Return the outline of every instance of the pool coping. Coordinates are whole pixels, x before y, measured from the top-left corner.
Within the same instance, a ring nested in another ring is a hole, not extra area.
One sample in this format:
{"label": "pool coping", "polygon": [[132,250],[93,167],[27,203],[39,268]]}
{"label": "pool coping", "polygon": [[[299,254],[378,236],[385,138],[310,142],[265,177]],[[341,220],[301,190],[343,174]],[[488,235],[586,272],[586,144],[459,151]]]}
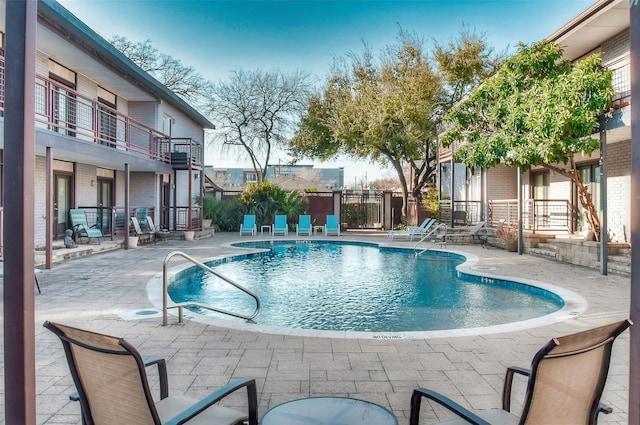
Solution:
{"label": "pool coping", "polygon": [[[344,331],[299,329],[262,325],[218,318],[196,313],[185,309],[183,318],[218,327],[262,333],[293,336],[347,339],[376,339],[380,340],[403,339],[427,339],[484,335],[525,330],[549,325],[577,317],[588,309],[588,302],[577,293],[552,284],[531,279],[520,278],[490,273],[495,268],[478,265],[479,257],[466,251],[432,248],[432,251],[464,256],[465,261],[456,267],[457,272],[467,274],[477,277],[495,280],[503,280],[546,290],[561,298],[564,302],[564,306],[555,312],[532,319],[484,327],[422,331],[386,332]],[[163,305],[162,282],[162,273],[158,273],[147,282],[147,295],[151,303],[162,311]],[[236,254],[227,254],[198,260],[204,263],[262,252],[266,249],[242,247],[236,246],[240,241],[223,244],[223,246],[244,251]],[[404,250],[411,249],[378,242],[365,242],[342,238],[338,242],[343,242]],[[190,263],[184,263],[168,269],[169,278],[194,265]],[[168,309],[167,315],[177,319],[177,309]],[[289,239],[292,240],[309,241],[308,239]],[[260,242],[265,242],[273,239],[261,239]]]}

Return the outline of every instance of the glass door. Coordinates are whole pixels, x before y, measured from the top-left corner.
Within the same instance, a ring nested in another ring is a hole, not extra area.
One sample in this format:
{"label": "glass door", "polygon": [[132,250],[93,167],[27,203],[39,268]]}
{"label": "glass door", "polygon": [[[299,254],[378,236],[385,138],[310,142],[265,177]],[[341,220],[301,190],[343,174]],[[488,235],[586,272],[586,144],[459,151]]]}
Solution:
{"label": "glass door", "polygon": [[54,218],[54,239],[64,239],[65,231],[73,226],[69,221],[69,211],[72,205],[72,176],[70,175],[54,174]]}
{"label": "glass door", "polygon": [[534,221],[535,229],[543,229],[551,227],[551,220],[549,208],[549,171],[545,170],[546,171],[533,171],[531,177],[531,188],[532,192]]}
{"label": "glass door", "polygon": [[[596,211],[599,212],[602,210],[600,193],[600,185],[601,181],[600,170],[600,164],[594,164],[578,167],[581,179],[591,196]],[[580,204],[579,207],[581,212],[579,225],[581,229],[585,229],[587,225],[584,215],[584,210]]]}
{"label": "glass door", "polygon": [[104,179],[98,178],[97,183],[98,195],[98,220],[103,233],[111,233],[111,216],[114,196],[113,189],[113,180],[109,179]]}

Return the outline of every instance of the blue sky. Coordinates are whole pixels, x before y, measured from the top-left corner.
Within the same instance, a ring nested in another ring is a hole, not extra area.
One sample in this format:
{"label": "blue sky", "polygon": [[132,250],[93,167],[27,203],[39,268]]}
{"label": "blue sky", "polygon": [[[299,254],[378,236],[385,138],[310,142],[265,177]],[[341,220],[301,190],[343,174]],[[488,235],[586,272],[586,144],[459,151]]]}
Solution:
{"label": "blue sky", "polygon": [[[306,70],[322,78],[326,76],[334,57],[340,57],[350,52],[361,52],[364,39],[376,52],[395,41],[399,26],[420,36],[429,43],[433,40],[446,43],[465,26],[485,35],[496,49],[512,48],[519,42],[531,43],[546,37],[590,5],[594,0],[478,0],[350,1],[318,1],[296,0],[283,1],[151,0],[57,0],[61,4],[104,38],[120,35],[134,41],[150,40],[155,48],[180,60],[186,65],[192,66],[212,83],[227,78],[230,71],[240,69],[281,69],[287,71],[298,69]],[[364,162],[356,175],[371,177],[388,174],[377,166],[370,167]],[[353,179],[351,170],[346,179],[349,183]]]}

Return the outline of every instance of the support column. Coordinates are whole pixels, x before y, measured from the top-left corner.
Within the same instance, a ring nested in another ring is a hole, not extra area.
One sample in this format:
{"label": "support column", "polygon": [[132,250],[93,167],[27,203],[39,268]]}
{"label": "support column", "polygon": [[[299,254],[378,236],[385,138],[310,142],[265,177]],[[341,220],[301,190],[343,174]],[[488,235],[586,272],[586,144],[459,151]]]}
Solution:
{"label": "support column", "polygon": [[517,198],[518,232],[518,254],[521,255],[523,254],[523,246],[524,242],[523,237],[523,211],[522,178],[522,173],[519,165],[517,168]]}
{"label": "support column", "polygon": [[53,155],[51,147],[46,147],[46,165],[45,188],[46,193],[45,206],[45,234],[46,239],[45,256],[46,268],[50,270],[53,266],[53,234],[54,236],[53,219],[54,215],[53,208]]}
{"label": "support column", "polygon": [[[631,121],[632,147],[630,217],[631,245],[633,247],[631,255],[630,319],[637,325],[630,327],[630,360],[629,405],[628,424],[640,423],[640,364],[640,243],[640,107],[631,106]],[[640,39],[640,6],[637,0],[633,0],[630,5],[630,30],[631,46],[630,61],[631,95],[632,99],[640,100]]]}
{"label": "support column", "polygon": [[124,245],[125,250],[129,249],[130,215],[130,175],[129,164],[125,162],[124,177],[124,199],[125,215],[124,232],[125,236]]}
{"label": "support column", "polygon": [[392,200],[392,191],[383,191],[383,217],[384,215],[383,224],[383,230],[392,230],[393,228]]}
{"label": "support column", "polygon": [[606,131],[607,119],[602,119],[600,122],[600,196],[601,202],[600,233],[600,271],[601,275],[608,275],[608,238],[607,207],[608,202],[607,191],[606,151],[607,136]]}
{"label": "support column", "polygon": [[34,295],[34,189],[35,157],[35,67],[37,12],[37,0],[6,2],[6,37],[4,135],[4,173],[3,177],[4,193],[4,280],[3,284],[4,354],[5,422],[9,424],[36,425]]}

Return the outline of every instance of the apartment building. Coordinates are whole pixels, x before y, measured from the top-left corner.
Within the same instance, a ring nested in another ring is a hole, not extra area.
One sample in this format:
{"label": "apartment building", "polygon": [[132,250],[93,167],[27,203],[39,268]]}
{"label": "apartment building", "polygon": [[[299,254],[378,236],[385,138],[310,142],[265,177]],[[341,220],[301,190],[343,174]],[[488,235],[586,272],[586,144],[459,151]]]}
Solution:
{"label": "apartment building", "polygon": [[[86,211],[89,224],[99,226],[107,238],[122,232],[130,216],[142,210],[151,215],[156,223],[169,230],[191,229],[199,225],[200,212],[194,201],[203,192],[204,132],[214,125],[184,101],[138,67],[110,44],[54,0],[38,0],[36,49],[35,114],[35,180],[34,243],[36,248],[48,246],[50,241],[63,238],[65,230],[71,227],[69,209],[80,208]],[[0,0],[0,56],[0,112],[4,112],[4,44],[6,0]],[[0,130],[0,149],[4,148],[4,132]],[[4,128],[3,113],[0,117],[0,127]],[[125,209],[127,197],[129,209]]]}
{"label": "apartment building", "polygon": [[[268,165],[265,174],[265,178],[286,190],[299,189],[297,190],[312,189],[319,191],[330,191],[344,188],[344,168],[318,168],[313,165],[295,164],[279,165]],[[232,167],[228,168],[205,166],[206,173],[213,183],[227,191],[242,191],[248,183],[257,183],[257,174],[253,168],[244,168]]]}
{"label": "apartment building", "polygon": [[[616,242],[629,242],[631,161],[630,90],[630,19],[629,2],[625,0],[599,0],[546,38],[562,44],[566,58],[574,61],[595,53],[602,53],[603,65],[613,70],[613,83],[615,91],[613,102],[613,115],[605,121],[601,131],[592,136],[600,139],[602,148],[588,157],[576,156],[575,160],[584,183],[588,185],[597,209],[607,211],[606,227],[610,240]],[[440,179],[443,196],[442,207],[446,214],[452,210],[465,210],[471,222],[483,220],[495,223],[501,219],[516,220],[518,190],[516,169],[499,166],[488,169],[468,169],[462,164],[452,162],[453,147],[449,149],[442,149],[440,155]],[[564,233],[577,233],[583,231],[586,225],[581,221],[580,207],[575,186],[565,177],[540,167],[535,167],[521,175],[523,206],[523,227],[528,230]]]}

